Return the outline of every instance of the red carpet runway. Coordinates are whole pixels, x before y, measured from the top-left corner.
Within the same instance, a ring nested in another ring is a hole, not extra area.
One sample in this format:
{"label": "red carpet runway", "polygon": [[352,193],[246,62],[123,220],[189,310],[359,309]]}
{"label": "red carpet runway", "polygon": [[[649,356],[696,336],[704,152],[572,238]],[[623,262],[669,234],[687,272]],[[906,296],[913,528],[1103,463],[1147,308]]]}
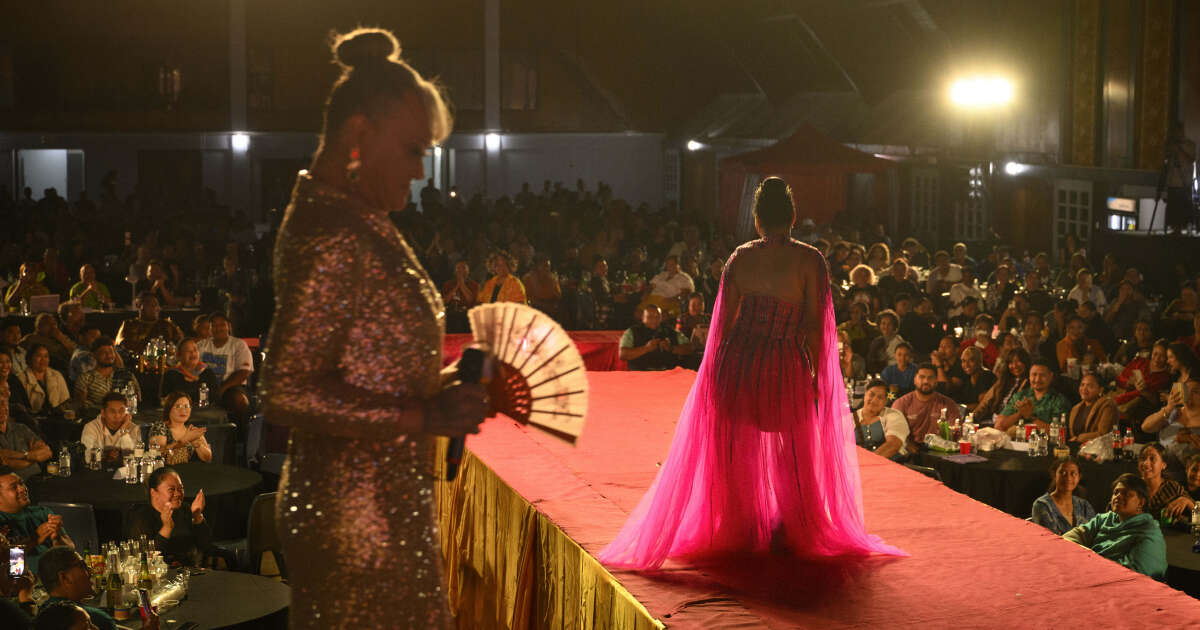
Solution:
{"label": "red carpet runway", "polygon": [[[911,558],[844,560],[815,565],[777,556],[744,559],[726,566],[701,569],[670,565],[655,573],[613,572],[620,584],[667,628],[1084,628],[1200,628],[1200,602],[1054,536],[1042,528],[1007,515],[957,493],[928,478],[866,452],[860,451],[867,530],[913,554]],[[488,420],[481,434],[468,440],[468,448],[500,478],[592,556],[614,536],[651,481],[668,448],[678,412],[694,378],[693,372],[679,370],[666,373],[605,372],[591,374],[591,408],[585,433],[575,449],[502,418]]]}

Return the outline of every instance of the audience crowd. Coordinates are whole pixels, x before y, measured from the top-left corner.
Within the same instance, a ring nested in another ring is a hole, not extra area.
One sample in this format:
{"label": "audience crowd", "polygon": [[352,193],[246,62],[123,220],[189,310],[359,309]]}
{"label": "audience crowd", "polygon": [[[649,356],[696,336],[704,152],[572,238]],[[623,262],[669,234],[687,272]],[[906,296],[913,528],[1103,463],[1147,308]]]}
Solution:
{"label": "audience crowd", "polygon": [[[816,225],[804,219],[792,234],[822,251],[829,264],[846,388],[863,392],[853,421],[860,444],[901,462],[919,450],[940,421],[965,417],[1000,430],[1064,421],[1071,442],[1082,443],[1118,430],[1132,432],[1140,445],[1139,474],[1118,479],[1110,506],[1092,506],[1078,496],[1079,466],[1073,459],[1056,462],[1049,491],[1032,506],[1033,521],[1138,571],[1160,578],[1166,567],[1150,527],[1185,522],[1200,491],[1200,279],[1179,268],[1154,287],[1112,252],[1097,258],[1071,237],[1062,256],[1015,251],[998,241],[971,247],[961,242],[932,252],[913,236],[896,243],[880,225]],[[97,203],[84,196],[70,203],[50,190],[37,202],[28,190],[16,201],[0,190],[0,271],[4,307],[14,313],[0,331],[0,444],[0,526],[9,538],[27,539],[32,560],[71,542],[58,517],[31,504],[24,484],[53,454],[39,422],[51,417],[81,418],[83,443],[113,464],[143,440],[170,451],[169,464],[214,458],[203,428],[191,423],[191,411],[207,398],[239,426],[239,439],[254,408],[252,352],[242,337],[259,335],[269,326],[271,229],[262,230],[203,195],[175,206],[115,194],[115,174],[110,174]],[[548,182],[496,200],[441,193],[428,184],[416,204],[392,217],[443,293],[448,332],[468,332],[466,312],[478,303],[527,302],[572,329],[623,330],[618,353],[633,371],[699,367],[725,262],[738,242],[703,218],[667,208],[631,207],[602,183],[594,190]],[[179,478],[169,468],[152,480],[148,503],[139,512],[136,528],[174,551],[208,543],[202,500],[185,508]],[[156,337],[170,345],[173,355],[154,392],[143,392],[144,353]],[[133,308],[111,339],[86,315],[127,305]],[[131,395],[161,412],[146,434],[133,420]],[[58,295],[58,312],[23,316],[32,297]],[[191,305],[206,315],[175,322],[162,311]],[[73,563],[69,553],[55,560],[59,577]]]}

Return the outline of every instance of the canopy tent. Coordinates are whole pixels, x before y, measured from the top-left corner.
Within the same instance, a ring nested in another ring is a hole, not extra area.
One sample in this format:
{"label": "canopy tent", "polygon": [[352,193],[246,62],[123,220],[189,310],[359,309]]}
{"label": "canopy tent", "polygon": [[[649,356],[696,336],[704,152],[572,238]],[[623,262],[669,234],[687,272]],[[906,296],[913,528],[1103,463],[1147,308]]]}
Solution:
{"label": "canopy tent", "polygon": [[[792,135],[769,147],[729,157],[720,161],[719,187],[720,221],[723,228],[744,235],[752,230],[752,198],[759,182],[770,176],[782,177],[791,186],[799,220],[810,217],[816,224],[829,223],[835,215],[846,208],[848,179],[853,174],[867,173],[881,174],[894,166],[891,162],[842,145],[807,123],[803,123]],[[886,187],[877,184],[872,191],[875,205],[882,207],[886,202]]]}

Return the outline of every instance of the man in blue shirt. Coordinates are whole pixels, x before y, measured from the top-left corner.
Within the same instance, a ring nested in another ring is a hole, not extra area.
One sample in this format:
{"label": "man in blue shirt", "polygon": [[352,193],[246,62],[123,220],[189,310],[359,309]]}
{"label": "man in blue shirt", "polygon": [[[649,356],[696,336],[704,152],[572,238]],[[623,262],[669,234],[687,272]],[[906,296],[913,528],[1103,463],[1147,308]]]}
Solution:
{"label": "man in blue shirt", "polygon": [[30,505],[28,490],[23,480],[11,469],[0,467],[0,533],[4,534],[13,544],[22,544],[26,550],[26,561],[32,571],[37,571],[40,556],[56,545],[64,545],[73,549],[74,545],[62,524],[62,517],[51,513],[48,508]]}

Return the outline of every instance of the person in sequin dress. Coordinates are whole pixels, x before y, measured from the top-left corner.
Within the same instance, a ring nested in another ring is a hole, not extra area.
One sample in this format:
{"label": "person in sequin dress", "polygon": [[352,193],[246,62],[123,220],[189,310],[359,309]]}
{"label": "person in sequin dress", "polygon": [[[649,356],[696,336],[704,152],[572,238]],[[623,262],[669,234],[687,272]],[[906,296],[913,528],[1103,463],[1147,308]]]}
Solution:
{"label": "person in sequin dress", "polygon": [[461,436],[477,431],[489,405],[482,386],[454,384],[440,368],[445,316],[438,290],[387,213],[405,208],[412,179],[424,179],[422,159],[429,147],[449,135],[451,121],[438,90],[400,59],[398,42],[390,32],[362,28],[336,38],[333,53],[343,70],[326,104],[323,135],[309,175],[301,175],[280,229],[274,252],[275,307],[262,383],[267,421],[292,428],[277,501],[277,523],[291,568],[291,628],[450,628],[455,624],[446,599],[433,497],[435,436]]}

